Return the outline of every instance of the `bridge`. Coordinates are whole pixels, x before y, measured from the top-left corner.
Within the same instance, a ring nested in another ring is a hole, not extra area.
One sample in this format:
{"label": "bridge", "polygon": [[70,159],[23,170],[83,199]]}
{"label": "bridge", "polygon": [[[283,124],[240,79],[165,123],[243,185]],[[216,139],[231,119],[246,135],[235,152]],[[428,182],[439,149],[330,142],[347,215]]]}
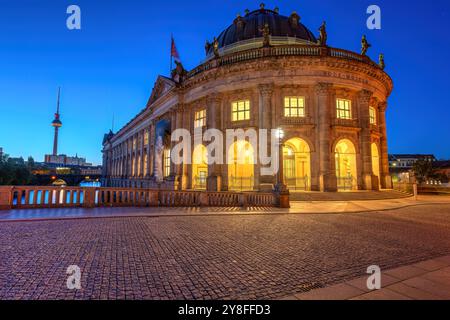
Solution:
{"label": "bridge", "polygon": [[100,181],[102,175],[98,174],[91,175],[71,174],[52,174],[39,174],[34,176],[37,178],[37,184],[43,186],[48,186],[52,185],[55,181],[59,180],[63,180],[67,186],[79,186],[81,182],[86,181]]}

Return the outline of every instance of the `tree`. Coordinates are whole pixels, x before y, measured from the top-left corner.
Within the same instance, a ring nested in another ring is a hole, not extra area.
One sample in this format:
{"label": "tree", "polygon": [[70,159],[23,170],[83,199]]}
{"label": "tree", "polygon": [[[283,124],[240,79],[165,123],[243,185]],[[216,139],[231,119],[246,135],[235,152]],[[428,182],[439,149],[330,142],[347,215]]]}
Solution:
{"label": "tree", "polygon": [[0,185],[27,185],[31,184],[35,181],[35,177],[33,176],[31,171],[25,163],[23,158],[10,158],[7,154],[2,154],[0,157]]}
{"label": "tree", "polygon": [[35,167],[35,162],[33,157],[31,156],[29,156],[27,161],[27,165],[29,169],[29,170],[33,170]]}
{"label": "tree", "polygon": [[414,163],[413,168],[412,170],[418,183],[421,184],[425,182],[430,178],[432,178],[435,174],[435,169],[433,168],[433,164],[431,161],[423,160],[419,160]]}

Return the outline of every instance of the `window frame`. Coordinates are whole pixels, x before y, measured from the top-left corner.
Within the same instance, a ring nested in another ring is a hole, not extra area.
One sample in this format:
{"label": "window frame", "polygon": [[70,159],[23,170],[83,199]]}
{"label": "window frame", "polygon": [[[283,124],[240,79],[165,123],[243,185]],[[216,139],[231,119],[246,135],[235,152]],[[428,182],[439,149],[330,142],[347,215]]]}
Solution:
{"label": "window frame", "polygon": [[377,115],[376,108],[372,106],[370,106],[369,109],[369,120],[371,125],[377,125]]}
{"label": "window frame", "polygon": [[[352,111],[352,101],[348,99],[338,98],[336,98],[336,117],[337,119],[346,120],[353,120]],[[340,102],[344,102],[343,108],[341,108]],[[347,105],[348,103],[348,107],[347,109]]]}
{"label": "window frame", "polygon": [[239,100],[233,101],[231,103],[231,121],[234,122],[248,121],[251,120],[251,102],[248,98],[243,100]]}
{"label": "window frame", "polygon": [[[306,98],[303,96],[285,96],[284,98],[283,107],[284,113],[283,113],[285,118],[305,118],[306,116]],[[293,101],[296,101],[296,106],[293,106]],[[301,104],[300,106],[300,102],[301,100]],[[295,110],[295,112],[292,111]],[[287,104],[288,101],[288,106]]]}
{"label": "window frame", "polygon": [[206,127],[207,115],[207,111],[206,109],[203,109],[195,111],[194,116],[194,128],[201,128]]}

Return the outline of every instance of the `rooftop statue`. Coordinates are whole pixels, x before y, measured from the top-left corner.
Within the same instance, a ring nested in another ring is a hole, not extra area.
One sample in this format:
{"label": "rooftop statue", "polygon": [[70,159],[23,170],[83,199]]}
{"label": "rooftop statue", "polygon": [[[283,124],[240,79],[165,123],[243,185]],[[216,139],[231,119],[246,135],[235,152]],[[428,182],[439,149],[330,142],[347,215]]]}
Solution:
{"label": "rooftop statue", "polygon": [[263,40],[263,47],[269,47],[270,45],[270,30],[269,25],[267,22],[265,25],[260,31],[262,34],[264,39]]}
{"label": "rooftop statue", "polygon": [[380,54],[379,57],[379,64],[380,68],[384,70],[386,65],[385,66],[384,54]]}
{"label": "rooftop statue", "polygon": [[361,55],[365,56],[366,55],[368,50],[371,46],[371,44],[369,44],[365,35],[363,35],[361,42],[361,47],[362,47],[361,51]]}
{"label": "rooftop statue", "polygon": [[213,47],[214,51],[214,55],[217,59],[220,55],[219,50],[219,42],[217,38],[215,37],[214,36]]}
{"label": "rooftop statue", "polygon": [[324,21],[320,28],[319,29],[320,34],[319,37],[319,41],[318,41],[321,46],[326,46],[327,40],[326,22]]}
{"label": "rooftop statue", "polygon": [[172,72],[172,78],[175,82],[180,83],[183,81],[187,73],[187,72],[184,68],[181,62],[177,61],[175,61],[176,66],[174,70]]}

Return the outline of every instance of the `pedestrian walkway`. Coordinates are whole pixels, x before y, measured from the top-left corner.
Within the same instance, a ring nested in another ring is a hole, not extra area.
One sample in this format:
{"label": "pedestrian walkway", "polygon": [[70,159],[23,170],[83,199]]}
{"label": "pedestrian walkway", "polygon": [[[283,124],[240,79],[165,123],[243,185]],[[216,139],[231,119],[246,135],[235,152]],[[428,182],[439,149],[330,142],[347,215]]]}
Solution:
{"label": "pedestrian walkway", "polygon": [[411,195],[398,191],[394,190],[383,190],[379,191],[356,191],[334,192],[305,192],[291,191],[290,196],[290,201],[353,201],[376,200],[383,200],[396,199],[407,198],[411,196]]}
{"label": "pedestrian walkway", "polygon": [[413,206],[432,204],[450,204],[450,196],[419,196],[416,201],[413,197],[408,198],[385,200],[345,201],[309,201],[291,202],[291,209],[286,209],[267,207],[250,207],[246,208],[236,207],[136,207],[129,208],[123,207],[105,207],[89,209],[83,208],[28,209],[20,209],[0,211],[0,221],[23,221],[34,220],[96,218],[115,217],[151,217],[174,216],[195,216],[218,215],[250,215],[273,214],[277,215],[282,214],[341,214],[391,210]]}
{"label": "pedestrian walkway", "polygon": [[381,280],[382,288],[379,290],[369,290],[367,286],[367,281],[369,276],[359,278],[339,284],[298,294],[283,298],[283,300],[446,300],[450,299],[450,256],[442,257],[382,272]]}

